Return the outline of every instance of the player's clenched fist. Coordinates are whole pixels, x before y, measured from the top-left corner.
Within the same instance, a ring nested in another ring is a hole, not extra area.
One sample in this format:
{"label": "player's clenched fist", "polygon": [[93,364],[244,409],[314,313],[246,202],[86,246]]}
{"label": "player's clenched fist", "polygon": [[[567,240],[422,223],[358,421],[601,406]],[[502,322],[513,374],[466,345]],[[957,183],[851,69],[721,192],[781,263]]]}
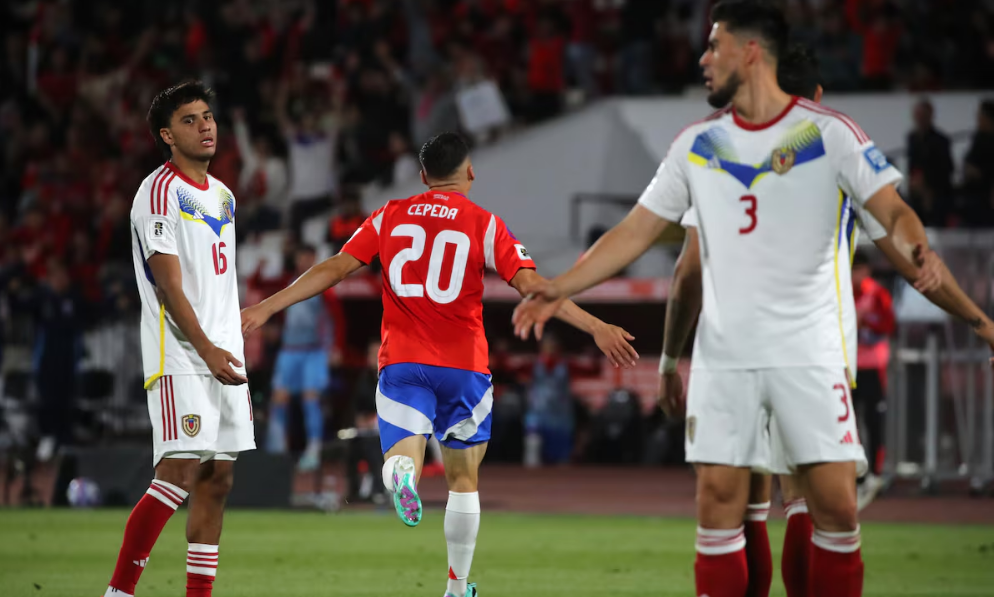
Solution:
{"label": "player's clenched fist", "polygon": [[608,358],[609,362],[615,367],[634,368],[639,355],[629,343],[635,337],[620,327],[604,323],[596,326],[591,332],[598,347]]}
{"label": "player's clenched fist", "polygon": [[674,371],[661,374],[660,378],[659,395],[659,404],[662,409],[668,418],[673,418],[680,419],[685,415],[686,403],[682,379],[679,373]]}
{"label": "player's clenched fist", "polygon": [[203,353],[201,356],[211,373],[217,380],[226,385],[239,385],[247,383],[247,378],[237,372],[230,366],[241,367],[244,365],[230,353],[216,346],[214,346]]}
{"label": "player's clenched fist", "polygon": [[252,332],[259,328],[266,323],[271,315],[260,303],[246,308],[241,311],[242,332],[243,336],[247,336]]}
{"label": "player's clenched fist", "polygon": [[541,339],[545,323],[555,315],[565,299],[558,291],[551,281],[543,280],[528,290],[529,294],[522,301],[515,310],[512,319],[515,329],[515,335],[526,341],[534,328],[536,338]]}

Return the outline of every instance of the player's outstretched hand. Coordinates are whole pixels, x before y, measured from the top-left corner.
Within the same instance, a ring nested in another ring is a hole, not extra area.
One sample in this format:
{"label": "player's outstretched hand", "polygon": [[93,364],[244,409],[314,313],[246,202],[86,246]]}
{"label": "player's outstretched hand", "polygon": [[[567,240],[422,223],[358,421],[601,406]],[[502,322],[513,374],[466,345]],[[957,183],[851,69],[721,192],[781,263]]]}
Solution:
{"label": "player's outstretched hand", "polygon": [[607,356],[609,361],[614,367],[631,368],[635,367],[639,355],[629,343],[634,337],[622,328],[601,322],[592,331],[592,335],[599,349]]}
{"label": "player's outstretched hand", "polygon": [[914,283],[914,288],[918,291],[924,294],[939,289],[942,283],[943,273],[945,265],[934,250],[925,248],[920,244],[915,247],[913,252],[913,256],[915,264],[919,269],[918,276]]}
{"label": "player's outstretched hand", "polygon": [[268,321],[270,314],[263,308],[261,304],[256,304],[241,311],[242,330],[243,336],[247,337],[251,333],[262,326]]}
{"label": "player's outstretched hand", "polygon": [[545,323],[555,315],[565,298],[561,296],[551,281],[543,280],[542,283],[531,289],[527,289],[528,294],[516,308],[512,317],[512,322],[515,327],[515,335],[526,341],[534,328],[536,339],[541,339]]}
{"label": "player's outstretched hand", "polygon": [[216,346],[214,346],[203,355],[201,355],[213,376],[222,383],[226,385],[240,385],[248,382],[247,378],[236,372],[231,366],[241,367],[242,363],[235,358],[231,353]]}
{"label": "player's outstretched hand", "polygon": [[684,393],[683,381],[679,372],[663,373],[660,378],[659,395],[659,404],[662,409],[668,418],[677,419],[681,419],[685,416],[686,406],[686,401]]}

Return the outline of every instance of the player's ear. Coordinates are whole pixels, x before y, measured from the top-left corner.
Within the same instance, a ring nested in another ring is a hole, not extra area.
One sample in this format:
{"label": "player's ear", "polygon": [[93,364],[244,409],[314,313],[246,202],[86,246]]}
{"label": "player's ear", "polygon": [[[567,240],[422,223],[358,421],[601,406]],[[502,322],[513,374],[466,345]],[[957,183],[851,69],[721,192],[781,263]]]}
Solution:
{"label": "player's ear", "polygon": [[820,84],[816,88],[814,95],[814,100],[816,103],[820,103],[822,99],[823,93],[823,88]]}
{"label": "player's ear", "polygon": [[420,178],[422,182],[425,186],[430,186],[426,177],[424,170],[420,170]]}
{"label": "player's ear", "polygon": [[170,130],[167,128],[161,128],[159,131],[160,136],[165,143],[169,146],[174,146],[174,140]]}
{"label": "player's ear", "polygon": [[472,164],[469,164],[467,168],[467,179],[471,182],[475,180],[475,173]]}

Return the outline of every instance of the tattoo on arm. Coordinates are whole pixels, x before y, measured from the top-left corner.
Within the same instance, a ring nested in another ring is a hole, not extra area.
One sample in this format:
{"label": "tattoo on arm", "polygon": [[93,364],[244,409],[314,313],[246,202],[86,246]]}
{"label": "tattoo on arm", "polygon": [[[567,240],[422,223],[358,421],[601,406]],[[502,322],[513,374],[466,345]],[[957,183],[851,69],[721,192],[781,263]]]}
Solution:
{"label": "tattoo on arm", "polygon": [[968,321],[968,324],[974,329],[980,329],[983,325],[983,320],[979,317]]}

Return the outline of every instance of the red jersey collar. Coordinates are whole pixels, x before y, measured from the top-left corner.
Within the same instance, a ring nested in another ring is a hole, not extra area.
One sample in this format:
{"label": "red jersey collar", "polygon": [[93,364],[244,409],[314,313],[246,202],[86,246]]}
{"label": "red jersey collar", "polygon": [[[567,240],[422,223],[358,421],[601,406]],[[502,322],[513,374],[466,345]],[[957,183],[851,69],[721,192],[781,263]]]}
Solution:
{"label": "red jersey collar", "polygon": [[202,185],[197,183],[188,177],[183,173],[180,170],[173,162],[167,160],[165,167],[176,174],[179,178],[188,184],[199,190],[204,191],[209,190],[209,174]]}
{"label": "red jersey collar", "polygon": [[774,125],[784,118],[798,102],[799,98],[796,96],[791,96],[791,100],[781,113],[771,120],[764,123],[753,123],[747,122],[741,119],[738,113],[734,108],[731,110],[735,124],[742,129],[749,131],[757,131],[766,129]]}

